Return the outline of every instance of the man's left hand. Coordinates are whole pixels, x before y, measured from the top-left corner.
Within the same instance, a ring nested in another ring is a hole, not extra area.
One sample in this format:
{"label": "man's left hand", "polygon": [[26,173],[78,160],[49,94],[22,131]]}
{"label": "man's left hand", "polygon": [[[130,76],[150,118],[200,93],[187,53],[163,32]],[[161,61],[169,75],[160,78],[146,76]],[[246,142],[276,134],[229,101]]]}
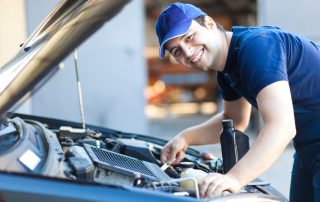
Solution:
{"label": "man's left hand", "polygon": [[205,198],[203,197],[217,196],[221,195],[224,191],[228,191],[233,193],[236,192],[240,191],[241,188],[239,182],[234,178],[230,176],[217,173],[210,173],[200,181],[199,182],[200,197]]}

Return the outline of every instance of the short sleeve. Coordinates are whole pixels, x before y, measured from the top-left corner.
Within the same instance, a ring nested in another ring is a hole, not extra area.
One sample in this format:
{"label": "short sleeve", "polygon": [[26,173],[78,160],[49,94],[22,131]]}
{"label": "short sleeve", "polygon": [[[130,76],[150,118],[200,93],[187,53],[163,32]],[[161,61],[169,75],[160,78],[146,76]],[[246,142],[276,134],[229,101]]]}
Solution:
{"label": "short sleeve", "polygon": [[233,101],[238,99],[242,96],[235,91],[233,89],[228,82],[224,76],[225,75],[221,72],[217,72],[217,79],[221,92],[222,95],[224,100],[231,101]]}
{"label": "short sleeve", "polygon": [[239,74],[241,79],[243,83],[248,89],[255,98],[261,90],[267,86],[275,82],[284,80],[288,80],[287,71],[286,56],[284,44],[277,34],[273,33],[269,33],[265,34],[263,33],[260,35],[251,37],[246,40],[240,47],[238,59]]}

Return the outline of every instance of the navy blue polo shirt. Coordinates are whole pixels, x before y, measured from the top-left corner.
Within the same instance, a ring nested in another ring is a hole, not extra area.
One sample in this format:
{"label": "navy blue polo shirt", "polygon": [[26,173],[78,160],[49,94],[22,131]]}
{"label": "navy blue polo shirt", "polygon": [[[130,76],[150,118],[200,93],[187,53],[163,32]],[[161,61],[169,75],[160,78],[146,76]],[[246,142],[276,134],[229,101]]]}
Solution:
{"label": "navy blue polo shirt", "polygon": [[[246,98],[253,106],[257,108],[256,95],[265,87],[277,81],[288,81],[289,83],[293,103],[295,111],[296,125],[302,123],[296,115],[296,112],[300,113],[320,111],[320,46],[306,38],[288,32],[275,27],[265,26],[259,27],[232,27],[233,34],[228,53],[226,65],[224,71],[217,73],[217,79],[224,99],[228,101],[232,101],[242,97]],[[319,130],[320,128],[320,115],[319,117]]]}

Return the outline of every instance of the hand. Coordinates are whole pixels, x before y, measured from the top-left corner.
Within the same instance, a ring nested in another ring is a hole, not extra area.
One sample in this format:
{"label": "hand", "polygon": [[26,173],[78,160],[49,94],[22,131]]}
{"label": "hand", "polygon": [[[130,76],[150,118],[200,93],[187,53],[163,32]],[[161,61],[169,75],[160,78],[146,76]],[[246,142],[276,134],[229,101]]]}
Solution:
{"label": "hand", "polygon": [[176,136],[164,146],[161,152],[161,161],[162,163],[166,163],[174,165],[178,164],[184,157],[186,149],[187,151],[188,144],[186,143],[185,139],[182,135],[178,135]]}
{"label": "hand", "polygon": [[227,175],[229,174],[224,175],[217,173],[210,173],[200,181],[199,180],[198,186],[199,184],[200,197],[204,198],[205,197],[216,196],[220,196],[224,191],[228,191],[233,193],[236,192],[240,191],[241,187],[239,182],[234,178],[230,176]]}

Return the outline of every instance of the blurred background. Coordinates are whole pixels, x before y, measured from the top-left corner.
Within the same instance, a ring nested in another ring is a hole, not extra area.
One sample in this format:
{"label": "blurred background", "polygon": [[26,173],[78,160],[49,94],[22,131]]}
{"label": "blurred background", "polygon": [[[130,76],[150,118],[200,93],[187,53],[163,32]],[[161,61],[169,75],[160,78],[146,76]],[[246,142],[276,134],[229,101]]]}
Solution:
{"label": "blurred background", "polygon": [[[169,139],[185,128],[203,122],[221,110],[221,97],[216,83],[215,72],[202,72],[194,71],[177,64],[168,56],[162,61],[158,58],[158,42],[154,29],[154,25],[159,13],[171,3],[176,2],[169,0],[133,0],[114,18],[78,48],[78,59],[79,71],[83,92],[84,106],[87,123],[108,127],[123,131],[142,134]],[[320,14],[317,9],[320,5],[318,0],[284,0],[280,1],[274,0],[189,0],[184,2],[194,4],[202,9],[217,22],[222,24],[227,31],[233,26],[275,25],[288,30],[305,36],[315,41],[320,42]],[[31,114],[81,122],[81,120],[73,56],[66,56],[65,60],[59,66],[59,70],[50,81],[19,108],[13,110],[22,113]],[[58,0],[0,0],[0,66],[4,66],[19,50],[19,45],[23,43],[42,20],[58,2]],[[275,164],[261,177],[270,182],[285,195],[288,196],[293,149],[291,144]],[[253,110],[250,125],[247,132],[253,142],[262,124],[261,120],[256,110]],[[216,156],[221,157],[220,145],[209,145],[196,148],[212,152]]]}

